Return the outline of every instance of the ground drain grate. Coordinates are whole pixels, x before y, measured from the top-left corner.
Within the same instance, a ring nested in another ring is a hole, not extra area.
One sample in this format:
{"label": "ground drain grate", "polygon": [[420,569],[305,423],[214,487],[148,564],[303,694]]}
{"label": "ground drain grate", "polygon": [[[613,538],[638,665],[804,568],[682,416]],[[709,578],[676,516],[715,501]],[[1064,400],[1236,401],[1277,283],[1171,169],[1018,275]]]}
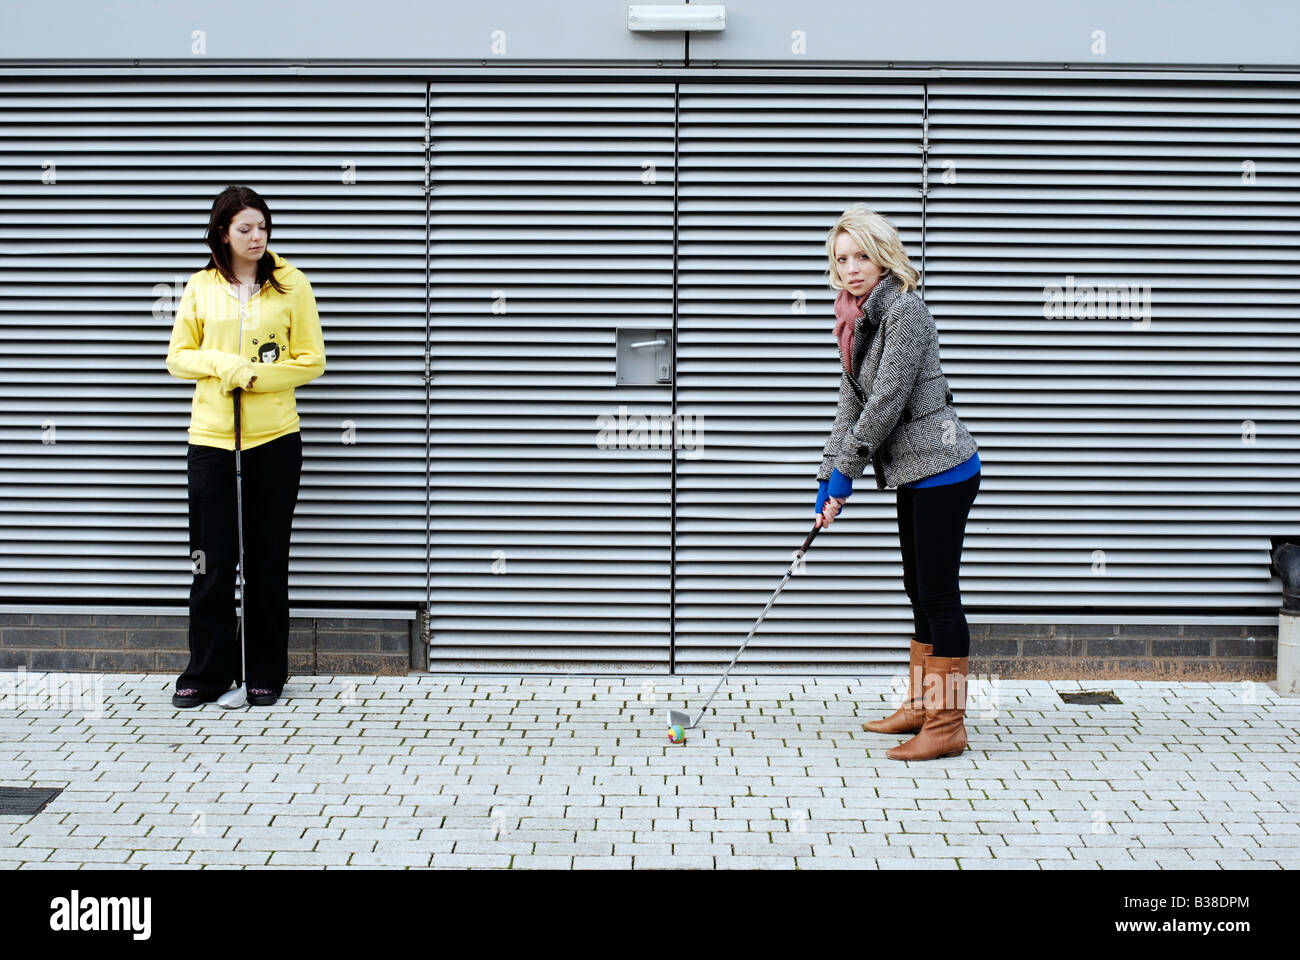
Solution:
{"label": "ground drain grate", "polygon": [[63,788],[22,788],[2,787],[0,791],[0,815],[15,816],[32,816],[38,813],[48,804],[62,793]]}
{"label": "ground drain grate", "polygon": [[1111,691],[1088,691],[1086,692],[1061,692],[1060,697],[1067,704],[1085,705],[1102,704],[1119,704],[1123,702]]}

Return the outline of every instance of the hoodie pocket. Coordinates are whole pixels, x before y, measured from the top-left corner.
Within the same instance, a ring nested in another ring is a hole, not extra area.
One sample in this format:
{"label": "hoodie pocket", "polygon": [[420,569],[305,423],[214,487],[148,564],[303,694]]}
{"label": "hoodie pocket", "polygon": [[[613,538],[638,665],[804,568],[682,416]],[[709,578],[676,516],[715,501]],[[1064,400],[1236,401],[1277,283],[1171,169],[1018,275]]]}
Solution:
{"label": "hoodie pocket", "polygon": [[248,433],[252,436],[261,437],[274,434],[288,427],[292,419],[293,400],[291,391],[275,391],[251,395],[249,399],[254,400],[250,410]]}
{"label": "hoodie pocket", "polygon": [[192,400],[191,417],[192,427],[199,433],[234,436],[234,396],[222,393],[219,377],[205,377],[199,381]]}

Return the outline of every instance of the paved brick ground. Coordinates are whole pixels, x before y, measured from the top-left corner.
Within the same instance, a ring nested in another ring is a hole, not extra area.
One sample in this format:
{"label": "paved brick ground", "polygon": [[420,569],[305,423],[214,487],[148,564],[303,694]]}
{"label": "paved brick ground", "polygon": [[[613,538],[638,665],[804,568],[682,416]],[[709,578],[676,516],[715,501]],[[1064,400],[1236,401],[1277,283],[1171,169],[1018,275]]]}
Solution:
{"label": "paved brick ground", "polygon": [[685,747],[666,743],[667,708],[701,704],[712,678],[447,677],[351,678],[291,682],[277,706],[226,712],[214,704],[187,711],[170,706],[171,676],[0,673],[0,786],[64,786],[63,794],[36,817],[0,816],[0,868],[490,867],[501,868],[878,868],[995,869],[1283,868],[1300,866],[1300,700],[1279,698],[1267,684],[1122,681],[1085,684],[1116,691],[1123,705],[1070,706],[1057,696],[1079,682],[973,679],[967,725],[972,747],[960,758],[905,764],[884,755],[900,739],[866,733],[859,724],[891,710],[902,681],[844,678],[732,678]]}

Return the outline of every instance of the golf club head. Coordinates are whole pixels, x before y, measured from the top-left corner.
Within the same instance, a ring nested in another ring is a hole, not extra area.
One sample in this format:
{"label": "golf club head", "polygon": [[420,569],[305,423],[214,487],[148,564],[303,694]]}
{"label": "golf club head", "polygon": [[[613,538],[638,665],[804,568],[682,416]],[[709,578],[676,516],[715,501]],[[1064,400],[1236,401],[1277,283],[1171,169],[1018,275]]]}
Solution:
{"label": "golf club head", "polygon": [[246,686],[241,685],[220,696],[216,701],[219,706],[228,709],[233,709],[248,706]]}
{"label": "golf club head", "polygon": [[690,717],[688,711],[670,710],[670,726],[681,726],[685,729],[690,727]]}

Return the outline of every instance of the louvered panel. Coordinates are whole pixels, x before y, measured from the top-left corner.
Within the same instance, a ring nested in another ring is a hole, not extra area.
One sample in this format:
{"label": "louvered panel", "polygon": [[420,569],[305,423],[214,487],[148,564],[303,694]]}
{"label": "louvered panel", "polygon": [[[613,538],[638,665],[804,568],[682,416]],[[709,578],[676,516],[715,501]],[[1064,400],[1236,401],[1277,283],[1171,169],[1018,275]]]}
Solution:
{"label": "louvered panel", "polygon": [[[980,612],[1070,611],[1163,614],[1173,623],[1193,612],[1246,615],[1271,612],[1277,606],[1278,582],[1269,576],[1270,537],[1300,534],[1300,506],[1295,479],[1300,461],[1300,404],[1295,387],[1300,359],[1300,267],[1297,263],[1300,168],[1300,95],[1292,85],[1110,82],[944,82],[928,85],[930,195],[927,200],[925,297],[937,320],[957,408],[981,442],[984,476],[963,562],[964,600]],[[1150,285],[1150,321],[1120,314],[1047,316],[1045,287]]]}
{"label": "louvered panel", "polygon": [[[928,85],[929,189],[922,236],[920,149],[925,91],[920,84],[684,82],[677,130],[671,84],[441,83],[433,85],[431,235],[432,665],[435,669],[665,669],[674,581],[678,670],[695,673],[724,663],[763,606],[811,522],[813,471],[833,410],[837,374],[821,238],[843,206],[863,200],[894,220],[925,279],[958,409],[981,444],[985,476],[967,536],[962,586],[977,618],[1112,613],[1120,620],[1272,611],[1278,590],[1267,574],[1270,538],[1300,533],[1296,405],[1300,101],[1291,85],[944,80]],[[174,295],[205,258],[200,235],[212,195],[228,182],[248,182],[266,195],[276,216],[276,249],[308,272],[320,301],[330,363],[325,378],[299,391],[307,458],[290,570],[294,603],[411,606],[425,599],[425,528],[423,84],[395,80],[0,80],[3,191],[0,413],[0,603],[183,603],[190,576],[185,548],[184,439],[190,389],[162,369]],[[901,587],[893,499],[866,478],[836,530],[821,538],[737,669],[858,671],[899,660],[912,618]],[[672,414],[670,387],[614,387],[614,327],[669,327],[679,297],[677,415],[703,418],[703,457],[677,452],[676,579],[669,581],[673,463],[667,450],[600,450],[595,439],[601,414]],[[1073,282],[1151,284],[1153,322],[1045,316],[1044,286]],[[673,133],[681,133],[679,284],[674,292]],[[343,164],[357,163],[357,184],[342,183]]]}
{"label": "louvered panel", "polygon": [[671,386],[616,386],[615,333],[618,326],[673,326],[673,88],[670,84],[434,83],[432,88],[431,296],[433,493],[430,669],[439,670],[666,670],[669,656],[671,489],[671,450],[603,449],[598,445],[598,417],[617,414],[670,415]]}
{"label": "louvered panel", "polygon": [[[811,527],[821,449],[833,419],[839,380],[824,240],[836,217],[853,202],[867,202],[895,222],[919,264],[921,216],[920,175],[923,98],[920,84],[712,83],[682,84],[681,109],[679,415],[703,418],[703,456],[678,458],[677,661],[681,673],[714,670],[729,661],[788,568],[794,551]],[[911,629],[901,582],[892,495],[876,493],[869,478],[860,486],[848,513],[854,518],[817,539],[803,573],[792,578],[735,669],[739,671],[859,670],[896,661]]]}
{"label": "louvered panel", "polygon": [[[229,183],[247,183],[266,198],[275,220],[271,247],[306,273],[318,299],[328,357],[324,377],[296,391],[306,459],[289,563],[292,606],[416,607],[425,597],[425,408],[422,349],[425,337],[424,82],[409,80],[293,80],[258,79],[0,79],[0,185],[5,213],[0,229],[0,392],[0,603],[152,604],[184,611],[191,577],[187,543],[186,438],[193,384],[171,378],[164,363],[175,307],[189,274],[207,263],[203,235],[213,197]],[[41,443],[49,423],[55,443]]]}

